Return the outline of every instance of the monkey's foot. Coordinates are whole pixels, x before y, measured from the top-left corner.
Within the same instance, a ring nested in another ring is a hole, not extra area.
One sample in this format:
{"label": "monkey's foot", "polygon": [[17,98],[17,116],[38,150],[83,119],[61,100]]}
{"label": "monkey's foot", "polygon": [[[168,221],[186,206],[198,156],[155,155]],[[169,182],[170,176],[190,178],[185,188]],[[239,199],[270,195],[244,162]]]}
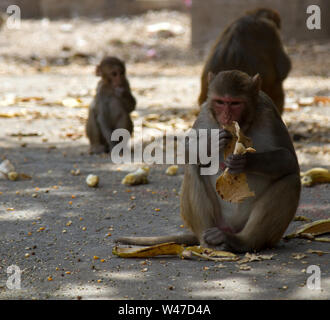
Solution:
{"label": "monkey's foot", "polygon": [[215,227],[211,228],[210,228],[204,231],[203,236],[203,241],[207,244],[212,246],[216,246],[221,244],[223,243],[225,239],[224,235],[222,231]]}

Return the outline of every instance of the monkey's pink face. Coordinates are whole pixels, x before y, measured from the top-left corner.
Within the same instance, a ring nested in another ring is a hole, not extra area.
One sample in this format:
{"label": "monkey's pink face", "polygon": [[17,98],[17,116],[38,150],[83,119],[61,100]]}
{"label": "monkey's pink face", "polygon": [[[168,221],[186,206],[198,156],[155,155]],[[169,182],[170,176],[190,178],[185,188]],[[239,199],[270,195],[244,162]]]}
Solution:
{"label": "monkey's pink face", "polygon": [[229,124],[233,121],[240,122],[241,118],[246,106],[245,104],[245,100],[238,98],[227,96],[213,96],[211,101],[213,110],[216,118],[218,122],[224,125]]}

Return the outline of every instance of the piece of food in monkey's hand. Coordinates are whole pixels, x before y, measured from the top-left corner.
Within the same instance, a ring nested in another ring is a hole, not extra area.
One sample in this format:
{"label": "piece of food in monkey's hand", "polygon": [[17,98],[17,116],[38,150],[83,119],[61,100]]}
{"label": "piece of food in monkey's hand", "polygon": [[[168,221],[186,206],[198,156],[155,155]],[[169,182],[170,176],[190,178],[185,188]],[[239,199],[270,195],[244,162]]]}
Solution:
{"label": "piece of food in monkey's hand", "polygon": [[147,184],[148,182],[148,176],[150,168],[146,166],[140,168],[133,172],[128,174],[123,178],[122,183],[122,184],[127,185],[132,185]]}
{"label": "piece of food in monkey's hand", "polygon": [[[224,172],[219,176],[216,182],[216,190],[223,200],[235,203],[241,202],[248,197],[255,196],[255,193],[249,189],[246,174],[242,173],[238,174],[230,174],[227,167]],[[231,154],[243,154],[247,152],[255,152],[256,150],[252,148],[252,140],[244,135],[240,130],[239,124],[235,121],[230,125],[224,126],[224,129],[229,131],[233,137],[232,141],[228,144],[224,151],[224,160]]]}
{"label": "piece of food in monkey's hand", "polygon": [[[241,144],[243,144],[243,147],[247,148],[252,147],[252,140],[244,135],[240,130],[239,124],[235,121],[234,120],[231,124],[223,126],[223,128],[231,133],[233,138],[232,139],[230,143],[228,143],[224,150],[224,159],[225,159],[231,154],[242,154],[245,149],[243,151]],[[234,152],[236,147],[237,148],[236,153]],[[241,143],[237,145],[237,142]]]}

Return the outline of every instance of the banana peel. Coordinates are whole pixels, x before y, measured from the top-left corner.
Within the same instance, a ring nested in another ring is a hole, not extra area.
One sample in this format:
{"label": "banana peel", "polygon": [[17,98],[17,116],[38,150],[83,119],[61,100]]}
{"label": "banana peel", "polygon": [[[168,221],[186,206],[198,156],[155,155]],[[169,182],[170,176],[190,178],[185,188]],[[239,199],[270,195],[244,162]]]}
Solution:
{"label": "banana peel", "polygon": [[210,248],[204,248],[200,246],[194,246],[190,247],[186,247],[181,254],[181,257],[191,259],[195,257],[200,258],[205,260],[209,260],[218,262],[229,261],[234,261],[239,260],[239,257],[233,253],[226,251],[215,250]]}
{"label": "banana peel", "polygon": [[174,243],[165,243],[157,245],[140,248],[126,248],[114,247],[112,252],[113,254],[123,258],[145,258],[157,256],[162,255],[178,255],[182,253],[184,249],[181,245]]}
{"label": "banana peel", "polygon": [[15,168],[11,162],[7,159],[0,163],[0,180],[5,179],[12,180],[10,181],[23,180],[27,180],[31,179],[31,176],[28,175],[23,173],[19,173],[15,171]]}
{"label": "banana peel", "polygon": [[313,239],[316,241],[321,242],[325,242],[330,243],[330,237],[318,237]]}
{"label": "banana peel", "polygon": [[[216,189],[218,193],[223,200],[228,201],[234,203],[239,203],[249,197],[255,196],[255,193],[249,189],[246,174],[243,173],[239,174],[230,174],[227,167],[224,172],[219,176],[216,182]],[[256,152],[256,150],[252,148],[252,140],[244,135],[241,131],[238,124],[235,120],[231,125],[225,126],[223,128],[227,130],[232,134],[233,138],[231,142],[227,145],[224,151],[224,160],[231,154],[244,154],[247,152]]]}
{"label": "banana peel", "polygon": [[[330,219],[323,219],[308,223],[301,226],[293,233],[286,236],[285,235],[285,239],[290,239],[300,237],[305,237],[309,238],[313,240],[322,241],[321,238],[313,238],[316,236],[321,235],[326,233],[330,233]],[[327,242],[327,240],[323,240],[323,242]],[[325,239],[329,239],[327,238],[322,238]]]}
{"label": "banana peel", "polygon": [[319,183],[330,183],[330,171],[324,168],[313,168],[305,172],[301,172],[300,177],[301,175],[301,182],[303,186],[309,187]]}
{"label": "banana peel", "polygon": [[230,252],[225,251],[221,251],[205,248],[199,246],[185,247],[182,245],[177,244],[173,242],[168,242],[170,243],[165,243],[146,247],[140,248],[125,248],[117,246],[113,248],[112,253],[117,256],[123,258],[148,258],[156,256],[167,255],[174,255],[178,256],[182,258],[191,258],[196,257],[201,258],[206,260],[219,261],[235,261],[239,259],[236,255]]}
{"label": "banana peel", "polygon": [[[236,153],[242,148],[241,144],[246,148],[251,147],[253,146],[252,141],[252,140],[244,135],[241,131],[239,125],[236,121],[233,121],[230,125],[226,125],[225,124],[224,129],[228,131],[232,134],[233,138],[227,145],[224,150],[224,159],[226,159],[229,155],[234,153],[235,155],[235,148],[237,148]],[[237,146],[236,147],[238,141],[239,145]],[[243,152],[238,152],[241,153]]]}

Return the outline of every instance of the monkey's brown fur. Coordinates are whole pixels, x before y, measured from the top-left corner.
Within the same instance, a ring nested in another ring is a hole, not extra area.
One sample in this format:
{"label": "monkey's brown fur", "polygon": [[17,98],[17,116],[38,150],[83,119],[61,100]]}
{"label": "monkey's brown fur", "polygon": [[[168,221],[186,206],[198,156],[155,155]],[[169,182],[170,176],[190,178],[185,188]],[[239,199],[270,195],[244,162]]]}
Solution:
{"label": "monkey's brown fur", "polygon": [[[259,250],[276,245],[283,235],[294,215],[298,206],[301,188],[300,181],[300,171],[295,151],[286,127],[270,98],[259,90],[258,78],[251,78],[245,73],[238,71],[226,71],[218,74],[211,83],[207,102],[203,104],[201,111],[193,127],[195,130],[204,129],[215,129],[224,130],[211,111],[214,97],[228,96],[238,98],[245,98],[245,109],[241,120],[239,124],[244,134],[252,139],[256,153],[247,154],[245,169],[250,189],[254,191],[256,195],[238,204],[233,204],[226,202],[219,197],[215,188],[216,180],[223,170],[219,167],[218,173],[213,175],[200,175],[200,165],[192,164],[186,164],[180,199],[180,210],[182,219],[193,234],[147,238],[126,237],[117,239],[120,242],[134,244],[153,244],[171,241],[190,244],[199,243],[204,246],[221,246],[232,251],[241,252]],[[220,157],[220,163],[225,160]]]}
{"label": "monkey's brown fur", "polygon": [[248,12],[228,26],[215,42],[206,61],[201,78],[201,91],[198,101],[200,106],[207,98],[208,85],[207,76],[209,72],[216,74],[221,71],[230,70],[240,70],[245,72],[252,76],[259,73],[262,79],[262,89],[274,102],[280,114],[283,114],[284,94],[282,83],[287,76],[291,68],[291,62],[283,47],[279,32],[281,21],[279,14],[273,10],[265,8],[261,8]]}
{"label": "monkey's brown fur", "polygon": [[97,87],[97,93],[90,107],[86,127],[86,134],[90,141],[90,153],[96,153],[109,152],[116,143],[111,140],[112,132],[116,129],[127,129],[131,135],[133,128],[133,123],[130,117],[130,113],[135,109],[136,101],[134,97],[131,93],[129,83],[126,77],[126,70],[124,62],[115,57],[105,57],[96,68],[96,75],[101,77]]}

